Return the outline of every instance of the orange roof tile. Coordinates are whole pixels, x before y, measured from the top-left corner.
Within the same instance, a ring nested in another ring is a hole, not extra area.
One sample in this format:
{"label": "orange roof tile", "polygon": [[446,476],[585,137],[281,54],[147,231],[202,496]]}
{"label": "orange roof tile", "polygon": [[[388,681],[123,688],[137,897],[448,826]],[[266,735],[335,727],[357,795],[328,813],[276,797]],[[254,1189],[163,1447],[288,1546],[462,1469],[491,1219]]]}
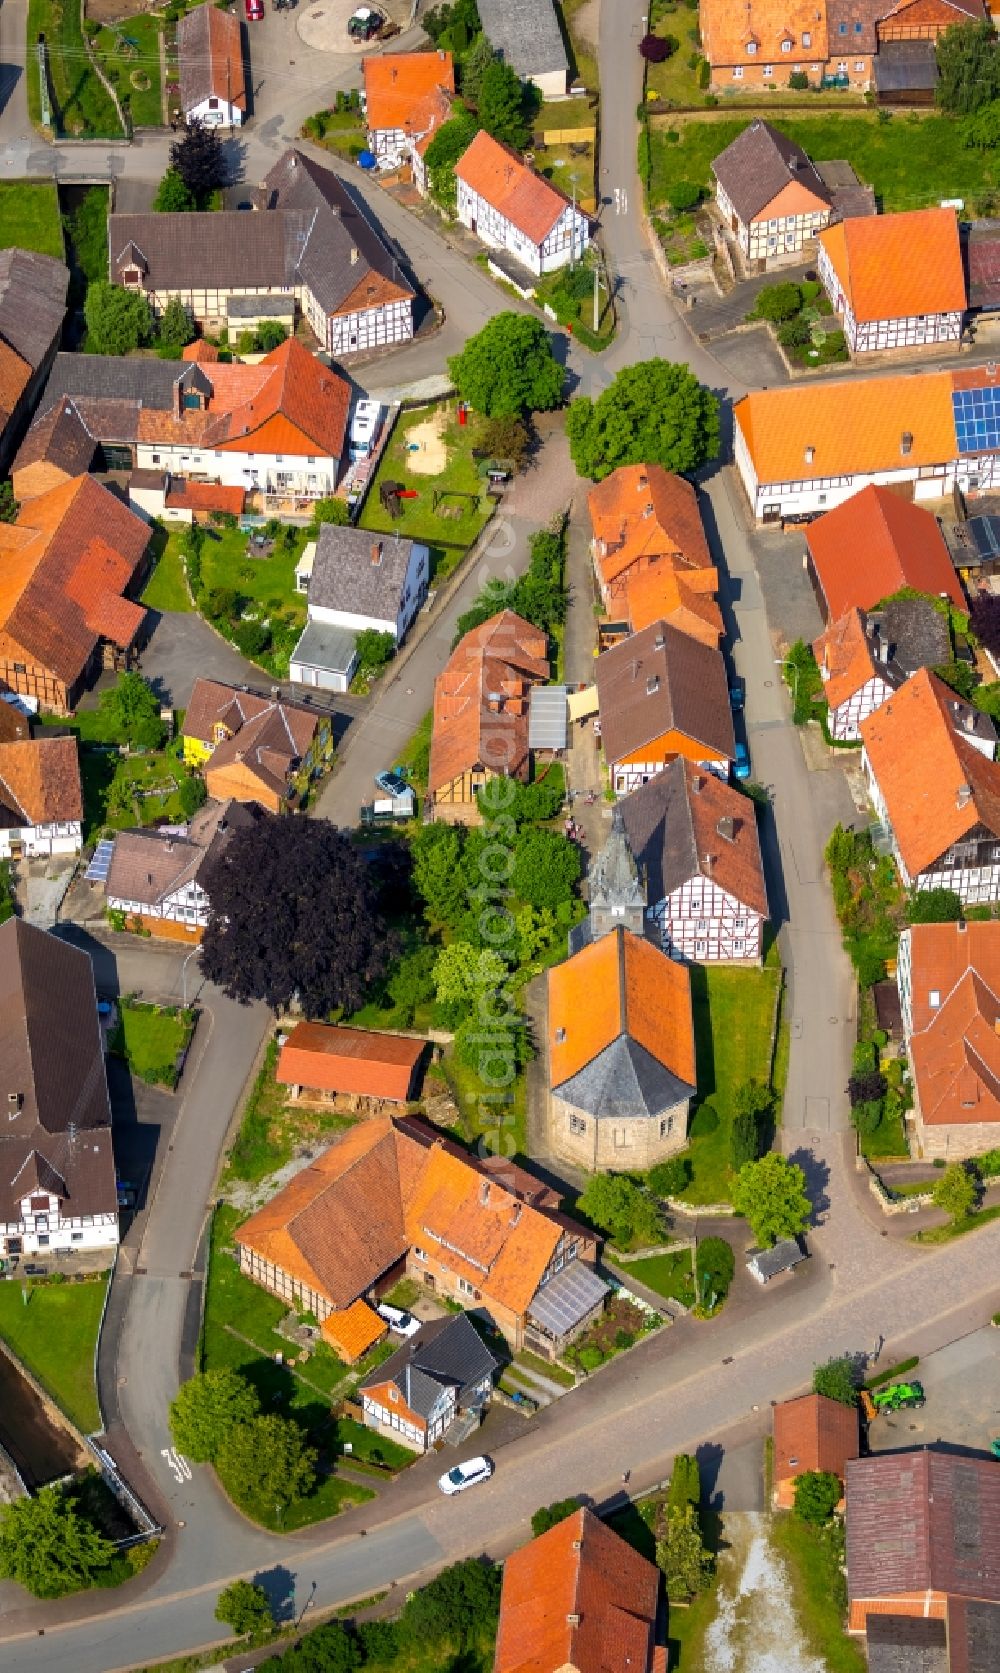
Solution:
{"label": "orange roof tile", "polygon": [[[757,63],[794,64],[823,62],[829,55],[826,9],[818,7],[814,0],[753,0],[752,6],[733,5],[732,0],[700,0],[699,17],[703,49],[713,67]],[[748,42],[756,47],[754,54],[747,54]],[[804,34],[810,36],[807,44],[803,39]]]}
{"label": "orange roof tile", "polygon": [[419,135],[448,118],[455,91],[454,65],[451,53],[442,50],[410,53],[391,53],[362,59],[366,101],[366,120],[369,129],[377,131],[408,131]]}
{"label": "orange roof tile", "polygon": [[[311,355],[296,338],[288,338],[259,363],[270,372],[259,391],[231,411],[225,440],[216,441],[217,448],[244,450],[248,435],[257,432],[256,446],[259,451],[298,453],[307,451],[302,441],[313,443],[317,451],[338,459],[342,453],[352,390],[346,378]],[[221,366],[212,372],[213,408],[217,409]],[[266,435],[273,446],[262,445]]]}
{"label": "orange roof tile", "polygon": [[776,1483],[808,1471],[827,1471],[845,1479],[847,1460],[859,1457],[859,1422],[857,1409],[816,1393],[777,1403],[773,1416],[774,1444],[774,1477]]}
{"label": "orange roof tile", "polygon": [[683,561],[684,566],[696,569],[711,567],[712,562],[695,491],[691,484],[658,465],[620,466],[588,493],[588,505],[596,544],[595,561],[606,585],[642,558],[665,555]]}
{"label": "orange roof tile", "polygon": [[548,1007],[551,1085],[555,1090],[569,1081],[621,1037],[635,1042],[680,1080],[695,1087],[696,1067],[689,970],[673,961],[651,943],[621,928],[599,938],[548,971]]}
{"label": "orange roof tile", "polygon": [[32,368],[8,343],[0,339],[0,423],[5,424],[9,419],[28,384],[32,375]]}
{"label": "orange roof tile", "polygon": [[[746,446],[759,485],[898,469],[904,464],[913,469],[954,459],[957,449],[951,394],[954,380],[946,371],[851,379],[754,391],[734,404],[735,421]],[[978,385],[989,383],[984,368],[979,369]],[[902,451],[904,434],[910,438],[906,455]]]}
{"label": "orange roof tile", "polygon": [[193,511],[223,511],[238,516],[243,513],[245,501],[245,490],[239,485],[229,486],[215,483],[199,482],[186,478],[171,478],[164,505],[171,509],[189,509]]}
{"label": "orange roof tile", "polygon": [[[913,1033],[920,1033],[930,1025],[939,1013],[941,1002],[951,993],[967,970],[974,969],[992,989],[1000,990],[1000,921],[913,925],[906,933],[909,940],[911,1011]],[[932,991],[939,996],[936,1005],[929,1002]]]}
{"label": "orange roof tile", "polygon": [[415,1072],[427,1045],[424,1040],[313,1022],[299,1022],[293,1030],[279,1056],[276,1079],[283,1085],[301,1085],[307,1089],[389,1099],[404,1102],[412,1096]]}
{"label": "orange roof tile", "polygon": [[823,694],[831,710],[836,710],[864,687],[878,672],[873,645],[865,629],[865,617],[859,609],[851,608],[830,625],[813,643],[813,651],[824,680]]}
{"label": "orange roof tile", "polygon": [[480,130],[455,167],[455,175],[535,244],[541,244],[570,204],[566,195],[524,163],[517,153],[495,140],[484,130]]}
{"label": "orange roof tile", "polygon": [[911,1035],[909,1047],[919,1109],[925,1123],[934,1126],[969,1124],[1000,1123],[1000,980],[992,987],[978,971],[970,969],[961,977],[923,1032]]}
{"label": "orange roof tile", "polygon": [[321,1335],[347,1363],[352,1364],[388,1335],[388,1324],[363,1299],[357,1299],[346,1309],[330,1313],[321,1324]]}
{"label": "orange roof tile", "polygon": [[57,822],[80,822],[83,816],[82,793],[76,737],[40,737],[0,743],[0,825],[9,823],[7,813],[14,815],[14,823],[35,826]]}
{"label": "orange roof tile", "polygon": [[633,633],[641,631],[655,621],[663,620],[707,645],[717,649],[725,630],[721,612],[713,597],[694,591],[682,575],[660,561],[641,567],[627,579],[626,610]]}
{"label": "orange roof tile", "polygon": [[885,703],[862,722],[860,730],[867,758],[884,800],[898,848],[911,879],[931,867],[953,845],[981,825],[1000,839],[1000,763],[987,759],[957,728],[967,715],[976,715],[932,673],[922,668]]}
{"label": "orange roof tile", "polygon": [[504,610],[463,636],[435,683],[428,787],[431,794],[477,767],[514,777],[524,776],[528,765],[528,725],[530,687],[548,679],[547,635],[511,610]]}
{"label": "orange roof tile", "polygon": [[963,590],[934,514],[883,486],[869,485],[820,517],[805,530],[809,553],[831,619],[836,620],[852,607],[868,609],[905,586],[935,596],[945,594],[961,611],[967,608]]}
{"label": "orange roof tile", "polygon": [[181,357],[185,361],[206,364],[219,362],[219,349],[202,337],[184,346]]}
{"label": "orange roof tile", "polygon": [[848,219],[824,230],[819,235],[856,320],[861,323],[887,319],[963,311],[968,305],[957,218],[953,209],[935,208]]}
{"label": "orange roof tile", "polygon": [[571,1669],[576,1673],[655,1673],[654,1633],[659,1595],[659,1571],[587,1508],[582,1508],[510,1555],[504,1566],[494,1673],[554,1673]]}

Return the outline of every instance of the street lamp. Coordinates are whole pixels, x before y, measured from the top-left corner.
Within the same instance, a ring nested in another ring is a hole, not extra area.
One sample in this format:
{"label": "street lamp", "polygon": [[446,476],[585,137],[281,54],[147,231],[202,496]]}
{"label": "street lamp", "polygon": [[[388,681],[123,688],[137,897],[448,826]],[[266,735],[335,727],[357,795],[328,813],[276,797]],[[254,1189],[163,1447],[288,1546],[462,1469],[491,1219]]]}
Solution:
{"label": "street lamp", "polygon": [[184,958],[181,969],[182,981],[182,1008],[187,1009],[187,967],[191,960],[197,956],[200,951],[200,946],[197,946]]}
{"label": "street lamp", "polygon": [[317,1583],[314,1579],[311,1586],[311,1590],[303,1605],[302,1609],[297,1619],[293,1630],[297,1632],[301,1625],[305,1615],[308,1609],[314,1600],[317,1589]]}

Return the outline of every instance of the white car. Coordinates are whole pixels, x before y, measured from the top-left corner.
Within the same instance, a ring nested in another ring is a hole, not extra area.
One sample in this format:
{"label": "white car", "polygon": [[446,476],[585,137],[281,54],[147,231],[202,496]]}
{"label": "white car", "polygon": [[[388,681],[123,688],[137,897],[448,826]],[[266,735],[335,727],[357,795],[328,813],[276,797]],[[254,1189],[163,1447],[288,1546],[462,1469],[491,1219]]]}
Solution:
{"label": "white car", "polygon": [[453,1495],[490,1478],[494,1472],[494,1466],[491,1460],[484,1456],[478,1456],[457,1465],[439,1478],[438,1485],[440,1491],[447,1495]]}
{"label": "white car", "polygon": [[377,1306],[377,1312],[389,1325],[392,1331],[406,1338],[414,1336],[421,1329],[421,1321],[405,1310],[396,1307],[386,1302],[380,1302]]}

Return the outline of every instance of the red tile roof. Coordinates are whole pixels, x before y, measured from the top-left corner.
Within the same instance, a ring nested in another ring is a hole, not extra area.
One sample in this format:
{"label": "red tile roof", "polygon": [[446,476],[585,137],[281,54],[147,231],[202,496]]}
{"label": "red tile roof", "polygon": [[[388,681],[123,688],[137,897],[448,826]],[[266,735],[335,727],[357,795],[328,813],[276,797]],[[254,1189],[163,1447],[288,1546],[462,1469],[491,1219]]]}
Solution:
{"label": "red tile roof", "polygon": [[653,1673],[656,1666],[654,1640],[660,1582],[658,1570],[587,1508],[583,1508],[513,1553],[505,1562],[494,1668],[494,1673],[625,1673]]}
{"label": "red tile roof", "polygon": [[595,563],[604,582],[609,584],[640,559],[667,556],[685,569],[711,568],[712,562],[695,490],[689,482],[656,464],[619,467],[588,492],[588,504],[595,540]]}
{"label": "red tile roof", "polygon": [[954,209],[932,208],[899,213],[850,218],[825,229],[818,235],[858,323],[966,310],[966,289],[957,219]]}
{"label": "red tile roof", "polygon": [[322,1321],[321,1334],[347,1363],[352,1364],[388,1335],[388,1324],[364,1301],[359,1299],[345,1309],[331,1313]]}
{"label": "red tile roof", "polygon": [[282,1084],[302,1085],[305,1089],[373,1097],[404,1102],[412,1097],[416,1069],[426,1048],[425,1040],[311,1022],[299,1022],[287,1040],[278,1060],[277,1079]]}
{"label": "red tile roof", "polygon": [[[81,780],[76,737],[39,736],[0,744],[0,825],[38,826],[55,822],[80,822],[83,816]],[[5,703],[1,707],[6,711],[11,707]]]}
{"label": "red tile roof", "polygon": [[689,968],[670,959],[651,942],[621,929],[602,936],[548,971],[548,1006],[551,1086],[556,1089],[568,1082],[618,1039],[633,1041],[681,1082],[693,1088],[697,1079]]}
{"label": "red tile roof", "polygon": [[826,602],[828,618],[835,620],[853,607],[867,609],[905,586],[935,596],[945,594],[961,611],[967,608],[960,583],[935,516],[885,487],[868,486],[816,520],[807,529],[806,538],[812,563]]}
{"label": "red tile roof", "polygon": [[852,608],[830,624],[813,644],[813,651],[821,673],[825,673],[823,693],[831,710],[836,710],[865,686],[878,672],[872,642],[865,630],[865,618],[860,610]]}
{"label": "red tile roof", "polygon": [[[268,699],[204,677],[195,681],[184,719],[183,734],[213,748],[207,769],[212,772],[239,762],[248,774],[255,775],[268,790],[284,797],[292,772],[313,746],[322,713],[285,699]],[[216,729],[221,726],[224,736],[219,740]]]}
{"label": "red tile roof", "polygon": [[454,65],[451,52],[435,51],[408,53],[388,53],[362,59],[362,67],[365,86],[367,127],[374,131],[406,131],[420,135],[448,118],[455,91]]}
{"label": "red tile roof", "polygon": [[242,487],[194,481],[190,479],[172,477],[165,501],[166,508],[209,512],[216,511],[238,516],[243,513],[245,502],[245,491]]}
{"label": "red tile roof", "polygon": [[1000,922],[916,925],[909,932],[911,1034],[909,1053],[922,1120],[931,1125],[1000,1122]]}
{"label": "red tile roof", "polygon": [[808,1471],[823,1471],[835,1474],[843,1481],[848,1460],[859,1456],[859,1422],[857,1409],[815,1393],[777,1403],[773,1416],[774,1444],[774,1480],[780,1482]]}
{"label": "red tile roof", "polygon": [[464,183],[535,244],[541,244],[571,203],[563,193],[524,163],[517,153],[494,139],[484,130],[480,130],[455,167],[456,178]]}
{"label": "red tile roof", "polygon": [[529,693],[532,685],[545,682],[549,675],[546,634],[510,610],[504,610],[463,636],[435,683],[428,787],[431,795],[477,767],[514,777],[523,776],[527,768]]}

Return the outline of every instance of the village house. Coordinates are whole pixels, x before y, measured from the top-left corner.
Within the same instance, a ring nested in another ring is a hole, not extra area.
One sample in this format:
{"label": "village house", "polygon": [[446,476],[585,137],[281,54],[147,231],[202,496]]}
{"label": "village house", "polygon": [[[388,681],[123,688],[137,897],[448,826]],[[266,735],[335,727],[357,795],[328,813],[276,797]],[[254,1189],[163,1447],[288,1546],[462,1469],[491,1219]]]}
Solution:
{"label": "village house", "polygon": [[6,1092],[6,1119],[0,1138],[0,1253],[6,1259],[113,1248],[118,1242],[118,1206],[109,1099],[92,964],[88,953],[16,917],[0,926],[0,1069]]}
{"label": "village house", "polygon": [[736,753],[727,677],[722,653],[661,620],[604,651],[597,659],[595,669],[601,739],[615,795],[625,795],[639,787],[679,755],[726,779]]}
{"label": "village house", "polygon": [[927,598],[892,599],[880,611],[867,613],[852,607],[830,625],[812,646],[823,684],[823,694],[828,706],[828,723],[832,738],[849,743],[859,739],[861,722],[872,713],[918,668],[942,666],[952,657],[951,636],[947,620]]}
{"label": "village house", "polygon": [[428,786],[434,817],[467,823],[479,823],[478,792],[496,776],[528,780],[532,766],[528,740],[530,692],[548,679],[547,636],[514,612],[505,609],[462,637],[435,683]]}
{"label": "village house", "polygon": [[611,615],[626,611],[629,586],[648,569],[662,569],[679,576],[692,588],[713,596],[719,582],[710,554],[695,490],[689,482],[657,465],[621,466],[588,491],[588,507],[593,531],[592,550],[595,574],[605,610]]}
{"label": "village house", "polygon": [[458,219],[487,247],[510,257],[516,265],[513,277],[540,276],[581,258],[590,243],[590,221],[563,192],[524,163],[518,154],[481,129],[455,166]]}
{"label": "village house", "polygon": [[[716,182],[716,203],[720,218],[752,273],[780,263],[799,260],[831,218],[832,194],[802,148],[765,122],[757,118],[711,162]],[[719,6],[733,12],[726,0],[718,0]]]}
{"label": "village house", "polygon": [[285,699],[267,697],[206,678],[196,679],[183,722],[183,756],[186,764],[202,771],[210,797],[255,803],[275,814],[292,808],[309,781],[322,773],[332,754],[333,741],[330,715]]}
{"label": "village house", "polygon": [[773,1502],[778,1508],[789,1509],[794,1506],[796,1481],[807,1472],[823,1472],[835,1475],[843,1486],[849,1461],[858,1458],[860,1449],[859,1414],[856,1405],[849,1406],[821,1394],[814,1393],[776,1403],[773,1410]]}
{"label": "village house", "polygon": [[17,711],[5,702],[0,704],[0,861],[43,858],[61,854],[76,854],[81,851],[83,808],[77,741],[74,736],[30,736],[8,739],[5,734],[17,720]]}
{"label": "village house", "polygon": [[906,1051],[912,1077],[916,1150],[920,1155],[950,1161],[971,1157],[996,1147],[1000,1134],[1000,922],[960,922],[911,926],[901,934],[896,974]]}
{"label": "village house", "polygon": [[[868,485],[808,525],[806,567],[823,616],[831,623],[853,608],[868,610],[904,588],[946,599],[963,613],[967,609],[963,590],[935,515],[890,488]],[[949,661],[950,651],[940,660]]]}
{"label": "village house", "polygon": [[353,1110],[379,1106],[384,1102],[405,1103],[417,1097],[427,1042],[421,1039],[302,1020],[293,1029],[281,1046],[276,1073],[277,1084],[287,1086],[293,1101],[325,1101],[339,1098],[347,1101]]}
{"label": "village house", "polygon": [[565,98],[568,88],[569,64],[562,30],[553,0],[483,0],[478,9],[484,34],[500,59],[514,70],[522,82],[534,84],[546,99]]}
{"label": "village house", "polygon": [[322,523],[307,586],[308,622],[348,630],[352,635],[367,629],[391,635],[397,647],[401,645],[426,599],[430,573],[429,546],[404,536],[370,532],[356,527]]}
{"label": "village house", "polygon": [[139,589],[149,537],[148,526],[91,476],[79,476],[21,505],[16,522],[0,524],[0,565],[5,577],[0,599],[0,683],[57,714],[67,714],[101,671],[130,666],[146,625],[146,610],[126,594]]}
{"label": "village house", "polygon": [[97,446],[105,470],[162,469],[174,477],[241,487],[263,508],[308,510],[314,500],[333,494],[344,457],[351,385],[337,372],[312,356],[296,339],[288,339],[254,365],[163,361],[158,359],[62,353],[57,356],[39,408],[38,426],[66,396]]}
{"label": "village house", "polygon": [[667,1646],[656,1643],[660,1588],[660,1571],[587,1507],[582,1507],[509,1555],[504,1563],[494,1673],[610,1673],[610,1669],[627,1669],[629,1673],[667,1673]]}
{"label": "village house", "polygon": [[567,960],[548,970],[547,983],[551,1147],[558,1156],[589,1171],[642,1172],[686,1146],[689,1105],[697,1087],[690,972],[668,958],[643,935],[643,901],[633,860],[620,852],[625,842],[620,827],[611,834],[595,884],[590,933]]}
{"label": "village house", "polygon": [[910,373],[753,391],[734,405],[734,457],[754,516],[763,523],[806,517],[830,509],[871,484],[895,486],[914,499],[944,499],[957,489],[970,500],[1000,485],[1000,372],[994,362],[959,370]]}
{"label": "village house", "polygon": [[64,263],[37,252],[12,247],[0,250],[0,472],[5,474],[49,371],[60,342],[65,314],[70,271]]}
{"label": "village house", "polygon": [[11,479],[15,497],[19,504],[88,473],[94,465],[99,446],[88,431],[72,401],[64,397],[35,419],[16,454],[11,467]]}
{"label": "village house", "polygon": [[187,828],[147,828],[121,831],[114,836],[105,884],[107,910],[123,915],[130,929],[173,940],[200,942],[209,918],[210,903],[203,876],[229,843],[233,831],[253,824],[261,815],[257,805],[230,800],[207,803],[193,816]]}
{"label": "village house", "polygon": [[240,127],[247,118],[247,94],[244,69],[243,28],[238,13],[219,9],[211,0],[207,0],[180,17],[177,26],[177,47],[180,90],[180,109],[186,123],[201,123],[208,127]]}
{"label": "village house", "polygon": [[211,525],[217,515],[239,518],[243,515],[246,495],[243,487],[193,481],[187,478],[174,478],[169,471],[137,469],[131,473],[128,482],[129,505],[149,520],[160,517],[165,521],[189,526],[193,524]]}
{"label": "village house", "polygon": [[879,820],[887,827],[903,884],[921,890],[943,888],[957,893],[966,905],[1000,900],[1000,764],[994,759],[997,737],[990,718],[962,701],[931,671],[920,670],[861,724],[862,766],[867,789]]}
{"label": "village house", "polygon": [[818,236],[817,273],[842,324],[848,347],[852,355],[960,342],[967,303],[966,286],[957,218],[953,209],[933,208],[893,214],[846,219],[829,226]]}
{"label": "village house", "polygon": [[233,341],[265,320],[276,320],[292,332],[298,307],[322,348],[338,358],[411,340],[415,294],[392,253],[336,175],[293,147],[282,154],[251,197],[255,212],[225,210],[214,214],[207,229],[201,217],[183,213],[111,214],[108,226],[110,280],[145,295],[157,317],[172,299],[180,299],[192,319],[208,332],[227,330]]}
{"label": "village house", "polygon": [[702,963],[760,963],[763,953],[763,930],[768,917],[767,894],[754,812],[742,792],[678,756],[660,773],[618,803],[623,831],[645,886],[647,933],[654,932],[661,949],[672,959]]}
{"label": "village house", "polygon": [[513,1165],[488,1166],[413,1116],[370,1119],[345,1133],[239,1228],[236,1237],[241,1270],[258,1284],[322,1321],[361,1298],[374,1299],[406,1273],[430,1293],[486,1313],[516,1351],[523,1347],[553,1358],[602,1311],[609,1291],[594,1270],[598,1245],[593,1235],[555,1209],[559,1197]]}
{"label": "village house", "polygon": [[417,143],[430,137],[450,116],[455,93],[454,65],[451,52],[437,51],[383,54],[363,57],[364,100],[368,147],[382,170],[393,170],[411,158]]}
{"label": "village house", "polygon": [[[990,1459],[925,1448],[915,1451],[885,1453],[848,1461],[846,1481],[846,1542],[849,1632],[863,1634],[881,1617],[946,1623],[952,1673],[988,1673],[1000,1643],[1000,1566],[997,1560],[997,1533],[1000,1528],[1000,1476]],[[986,1656],[968,1660],[969,1640],[977,1638]],[[907,1659],[894,1665],[911,1667],[919,1664]]]}
{"label": "village house", "polygon": [[486,1411],[500,1363],[464,1313],[424,1323],[416,1334],[404,1342],[391,1357],[367,1376],[358,1389],[365,1426],[421,1454],[431,1450],[447,1436],[454,1441],[476,1429]]}

